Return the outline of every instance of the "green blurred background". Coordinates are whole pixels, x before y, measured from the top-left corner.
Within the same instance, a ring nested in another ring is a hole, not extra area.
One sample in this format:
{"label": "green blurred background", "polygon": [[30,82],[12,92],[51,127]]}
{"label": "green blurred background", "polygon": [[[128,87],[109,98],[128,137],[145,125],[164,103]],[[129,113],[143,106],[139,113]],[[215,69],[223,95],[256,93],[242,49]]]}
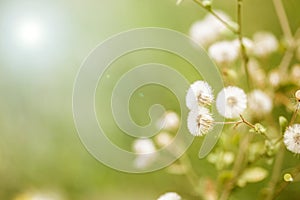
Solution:
{"label": "green blurred background", "polygon": [[[20,194],[30,190],[59,192],[65,199],[92,200],[97,199],[114,200],[118,199],[127,200],[153,200],[166,191],[176,191],[186,198],[192,200],[197,198],[190,195],[191,187],[183,176],[170,175],[163,170],[146,174],[137,175],[124,173],[113,170],[101,164],[89,154],[79,140],[72,117],[72,96],[73,84],[81,64],[91,50],[98,44],[114,34],[134,28],[147,27],[160,27],[173,29],[187,34],[192,23],[204,16],[206,12],[190,0],[184,1],[180,6],[176,6],[175,0],[125,0],[121,1],[105,0],[46,0],[32,1],[0,0],[0,92],[0,199],[7,200],[13,199]],[[251,36],[256,30],[269,30],[280,38],[281,32],[271,0],[244,0],[244,31],[246,36]],[[159,102],[165,105],[167,109],[179,111],[179,105],[174,97],[170,92],[158,87],[143,87],[137,93],[143,92],[143,101],[140,95],[134,95],[130,108],[137,123],[144,124],[149,120],[145,109],[159,97]],[[44,27],[44,41],[37,47],[33,47],[19,43],[15,36],[18,25],[28,18],[38,19]],[[198,149],[201,143],[201,139],[197,139],[188,152],[199,174],[214,177],[215,172],[210,164],[197,158]],[[148,61],[152,58],[158,61],[162,59],[166,63],[179,69],[182,63],[169,55],[164,57],[158,53],[145,52],[141,55],[133,56],[123,62],[127,65],[139,63],[138,58]],[[284,1],[293,31],[300,23],[300,16],[299,12],[300,2],[296,0]],[[231,17],[235,19],[235,0],[214,0],[214,6],[228,13]],[[237,193],[236,199],[254,199],[253,194],[261,188],[263,183],[249,185],[248,189],[240,189]],[[294,184],[282,195],[281,199],[297,199],[300,195],[298,182]],[[119,63],[114,68],[116,79],[113,79],[111,84],[129,68],[124,67]],[[187,67],[182,71],[190,81],[200,78],[193,74],[193,69]],[[116,141],[128,147],[128,141],[120,135]],[[120,131],[112,124],[112,130],[121,135]],[[107,113],[97,113],[101,116]]]}

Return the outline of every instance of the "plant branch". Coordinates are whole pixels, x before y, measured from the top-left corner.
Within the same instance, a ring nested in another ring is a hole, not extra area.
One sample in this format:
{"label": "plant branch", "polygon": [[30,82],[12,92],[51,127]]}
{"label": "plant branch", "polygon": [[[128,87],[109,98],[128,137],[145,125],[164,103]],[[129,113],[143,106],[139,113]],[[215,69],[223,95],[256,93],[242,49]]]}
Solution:
{"label": "plant branch", "polygon": [[276,157],[275,163],[273,168],[271,180],[269,182],[268,187],[268,191],[267,195],[266,200],[272,200],[274,198],[274,194],[276,186],[280,177],[280,174],[282,166],[284,156],[284,152],[281,145]]}
{"label": "plant branch", "polygon": [[246,54],[246,49],[243,42],[242,27],[242,2],[243,4],[242,0],[238,0],[237,3],[237,18],[238,28],[238,32],[237,32],[240,45],[241,57],[242,57],[243,67],[245,71],[247,84],[248,88],[248,91],[251,87],[249,78],[249,74],[248,63],[249,59],[247,53]]}
{"label": "plant branch", "polygon": [[289,40],[291,40],[293,37],[289,23],[284,7],[281,0],[273,0],[273,2],[277,16],[279,20],[281,28],[285,37]]}
{"label": "plant branch", "polygon": [[232,170],[234,174],[233,178],[229,181],[226,184],[221,194],[219,199],[222,200],[227,200],[229,197],[238,179],[238,178],[243,171],[245,164],[245,160],[248,147],[249,144],[253,136],[248,134],[246,134],[240,143],[238,153]]}
{"label": "plant branch", "polygon": [[295,121],[298,114],[299,109],[300,105],[300,104],[298,101],[296,109],[293,114],[293,115],[289,124],[290,127],[294,122]]}
{"label": "plant branch", "polygon": [[[280,185],[279,183],[279,187],[275,190],[274,195],[274,196],[278,196],[283,190],[284,188],[288,186],[290,182],[282,181]],[[300,173],[300,165],[299,165],[295,167],[293,171],[294,172],[291,172],[292,177],[297,177]]]}
{"label": "plant branch", "polygon": [[237,32],[236,28],[235,28],[223,19],[212,9],[210,8],[212,7],[208,7],[204,5],[203,4],[201,0],[193,0],[195,3],[199,5],[210,13],[215,17],[224,25],[231,31],[235,34],[237,34]]}

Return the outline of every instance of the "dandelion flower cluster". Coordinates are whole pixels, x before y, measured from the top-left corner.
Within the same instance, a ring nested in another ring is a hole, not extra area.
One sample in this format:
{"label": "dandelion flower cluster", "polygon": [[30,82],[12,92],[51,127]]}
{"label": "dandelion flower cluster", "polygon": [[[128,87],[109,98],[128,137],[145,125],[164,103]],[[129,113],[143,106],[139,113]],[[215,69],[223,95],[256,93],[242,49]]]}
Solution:
{"label": "dandelion flower cluster", "polygon": [[188,115],[187,122],[187,126],[190,133],[195,136],[201,136],[205,134],[211,130],[213,126],[213,118],[208,108],[206,107],[211,106],[211,105],[214,100],[214,96],[213,95],[211,86],[206,82],[202,81],[195,81],[190,87],[187,93],[186,98],[186,104],[190,111]]}
{"label": "dandelion flower cluster", "polygon": [[173,192],[169,192],[159,197],[157,200],[182,200],[181,195],[180,197],[177,193]]}
{"label": "dandelion flower cluster", "polygon": [[295,124],[289,127],[288,127],[284,134],[284,143],[287,149],[292,152],[295,153],[299,154],[300,152],[300,124]]}
{"label": "dandelion flower cluster", "polygon": [[217,97],[216,103],[217,109],[220,114],[226,118],[235,118],[239,117],[246,108],[247,106],[247,97],[244,91],[241,89],[237,87],[233,86],[228,86],[230,87],[223,88],[220,92]]}

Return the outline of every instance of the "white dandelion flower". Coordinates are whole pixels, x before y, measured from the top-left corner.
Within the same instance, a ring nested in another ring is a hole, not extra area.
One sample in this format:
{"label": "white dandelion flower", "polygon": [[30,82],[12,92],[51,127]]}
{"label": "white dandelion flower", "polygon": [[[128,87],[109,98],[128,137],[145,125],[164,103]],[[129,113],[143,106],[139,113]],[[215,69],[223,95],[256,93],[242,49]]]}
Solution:
{"label": "white dandelion flower", "polygon": [[173,141],[173,137],[167,132],[163,132],[159,133],[155,138],[155,142],[159,145],[157,146],[164,147],[168,145]]}
{"label": "white dandelion flower", "polygon": [[282,80],[281,74],[280,74],[279,70],[272,70],[269,74],[269,81],[272,86],[275,87],[279,86]]}
{"label": "white dandelion flower", "polygon": [[[222,23],[214,16],[210,14],[209,14],[202,20],[198,21],[193,24],[192,25],[190,29],[190,37],[196,42],[204,46],[207,46],[211,44],[217,40],[221,35],[223,33],[227,30],[227,27]],[[221,11],[215,11],[217,15],[221,17],[222,19],[232,25],[232,21],[228,15]]]}
{"label": "white dandelion flower", "polygon": [[201,136],[209,132],[213,127],[213,121],[214,121],[212,116],[208,109],[204,107],[199,106],[195,108],[194,108],[189,112],[187,122],[187,126],[190,133],[195,136]]}
{"label": "white dandelion flower", "polygon": [[194,23],[192,25],[190,29],[190,36],[195,42],[204,46],[207,46],[217,40],[219,36],[219,32],[217,31],[212,27],[211,26],[208,21],[200,20],[202,21],[197,21]]}
{"label": "white dandelion flower", "polygon": [[254,34],[253,38],[254,44],[253,51],[254,55],[258,56],[259,57],[264,57],[269,55],[274,52],[278,49],[278,42],[276,38],[272,33],[266,32],[258,32]]}
{"label": "white dandelion flower", "polygon": [[182,200],[181,196],[174,192],[169,192],[167,193],[166,193],[160,196],[157,200]]}
{"label": "white dandelion flower", "polygon": [[[218,19],[213,15],[212,14],[208,14],[205,18],[204,20],[209,24],[212,29],[220,35],[228,30],[228,28]],[[233,26],[235,26],[234,22],[231,20],[230,16],[223,12],[224,11],[219,10],[215,10],[215,14],[216,14],[224,21]]]}
{"label": "white dandelion flower", "polygon": [[300,124],[295,124],[293,125],[288,127],[284,134],[284,143],[287,149],[292,152],[299,154],[300,152]]}
{"label": "white dandelion flower", "polygon": [[155,154],[141,154],[136,156],[133,162],[133,166],[138,169],[144,169],[150,166],[152,165],[150,164],[153,164],[157,157],[157,155]]}
{"label": "white dandelion flower", "polygon": [[237,60],[239,55],[239,48],[233,42],[229,41],[223,41],[215,43],[209,47],[208,52],[209,54],[218,64],[231,63]]}
{"label": "white dandelion flower", "polygon": [[134,160],[133,163],[134,167],[141,169],[145,168],[150,165],[155,161],[156,155],[155,153],[156,149],[154,144],[152,140],[150,139],[138,139],[134,141],[133,146],[133,151],[138,154]]}
{"label": "white dandelion flower", "polygon": [[150,139],[138,139],[133,142],[133,151],[138,154],[147,154],[155,152],[156,150],[155,146],[152,140]]}
{"label": "white dandelion flower", "polygon": [[241,89],[237,87],[233,86],[228,86],[230,87],[223,88],[219,93],[217,97],[216,103],[217,109],[220,114],[226,118],[237,118],[246,109],[247,105],[247,97],[244,91]]}
{"label": "white dandelion flower", "polygon": [[292,79],[296,84],[300,85],[300,64],[294,64],[296,65],[292,65],[294,66],[292,67],[290,75]]}
{"label": "white dandelion flower", "polygon": [[300,103],[300,90],[298,90],[295,92],[295,96],[298,102],[299,101]]}
{"label": "white dandelion flower", "polygon": [[178,114],[172,111],[167,111],[162,118],[158,120],[157,124],[158,128],[163,128],[165,130],[171,130],[169,131],[176,130],[179,126],[180,122],[180,118],[179,118]]}
{"label": "white dandelion flower", "polygon": [[211,105],[214,100],[214,98],[211,86],[206,82],[202,81],[197,81],[193,83],[188,90],[186,97],[186,106],[190,109],[194,109],[192,108],[199,106],[197,105],[202,105],[204,106],[209,105],[207,106]]}
{"label": "white dandelion flower", "polygon": [[263,91],[259,90],[253,90],[248,96],[248,105],[251,112],[257,116],[258,116],[270,113],[272,109],[273,106],[271,98],[265,93]]}
{"label": "white dandelion flower", "polygon": [[253,80],[259,85],[263,85],[265,84],[266,76],[265,72],[264,71],[259,64],[258,61],[252,58],[252,59],[249,60],[248,65],[249,74],[250,74],[252,80]]}

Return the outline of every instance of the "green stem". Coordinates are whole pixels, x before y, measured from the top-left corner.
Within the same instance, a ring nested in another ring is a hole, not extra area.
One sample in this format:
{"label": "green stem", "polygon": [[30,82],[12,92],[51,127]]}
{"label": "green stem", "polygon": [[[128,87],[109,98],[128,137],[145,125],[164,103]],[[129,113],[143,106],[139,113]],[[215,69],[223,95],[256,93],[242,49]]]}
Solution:
{"label": "green stem", "polygon": [[284,7],[281,0],[273,0],[273,2],[277,16],[279,20],[281,28],[285,37],[289,40],[291,40],[293,37],[289,23]]}
{"label": "green stem", "polygon": [[248,146],[253,136],[248,134],[246,135],[245,135],[240,143],[238,153],[232,170],[234,174],[232,179],[226,183],[220,196],[219,200],[227,200],[230,196],[231,193],[238,179],[246,165],[245,166],[246,157]]}
{"label": "green stem", "polygon": [[223,19],[212,9],[211,8],[211,7],[204,6],[201,0],[193,0],[195,3],[199,5],[210,13],[215,17],[223,24],[231,31],[235,34],[237,34],[237,30],[231,25]]}
{"label": "green stem", "polygon": [[282,166],[284,156],[284,152],[285,152],[282,148],[282,144],[277,154],[275,162],[272,173],[272,176],[270,181],[268,185],[268,192],[266,198],[266,200],[272,200],[274,198],[274,194],[276,186],[280,177]]}
{"label": "green stem", "polygon": [[249,78],[249,74],[248,63],[249,59],[247,53],[246,54],[246,49],[243,42],[242,27],[242,0],[238,0],[237,3],[237,16],[238,28],[238,32],[237,32],[240,45],[241,54],[243,65],[244,71],[245,69],[246,78],[248,89],[248,91],[251,87]]}
{"label": "green stem", "polygon": [[290,126],[294,123],[298,114],[299,109],[300,105],[299,101],[297,104],[296,110],[294,112],[290,122],[289,125]]}
{"label": "green stem", "polygon": [[287,42],[288,42],[288,46],[283,57],[279,66],[279,70],[280,69],[282,74],[286,74],[288,68],[293,58],[294,54],[295,47],[294,43],[294,39],[285,10],[281,0],[273,0],[273,2],[278,19],[285,38],[286,38]]}
{"label": "green stem", "polygon": [[[289,183],[292,183],[290,182],[282,181],[281,184],[280,183],[278,187],[275,191],[274,194],[274,196],[278,196],[283,190],[283,189],[289,185]],[[297,177],[299,175],[300,171],[300,165],[299,165],[295,167],[293,171],[294,172],[291,172],[292,177]]]}
{"label": "green stem", "polygon": [[197,174],[194,170],[190,160],[188,156],[189,155],[183,154],[179,159],[180,163],[184,165],[185,166],[187,171],[186,171],[185,175],[188,180],[193,188],[195,193],[200,196],[201,195],[198,189],[199,185],[199,179]]}

